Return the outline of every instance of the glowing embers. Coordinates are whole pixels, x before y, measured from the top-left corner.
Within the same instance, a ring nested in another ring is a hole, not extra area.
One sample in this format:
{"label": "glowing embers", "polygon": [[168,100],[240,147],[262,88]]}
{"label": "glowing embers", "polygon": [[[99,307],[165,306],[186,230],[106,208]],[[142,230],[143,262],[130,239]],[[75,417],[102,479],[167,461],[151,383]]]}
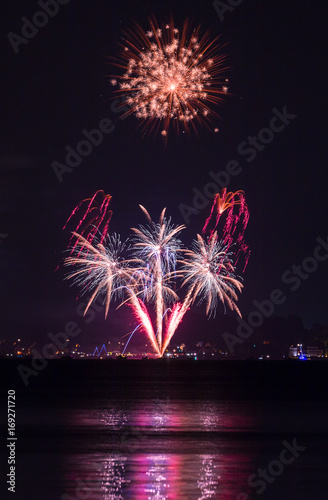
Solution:
{"label": "glowing embers", "polygon": [[178,131],[181,126],[187,131],[196,129],[195,121],[200,125],[209,123],[211,118],[217,116],[212,107],[218,105],[229,89],[226,85],[227,79],[222,76],[227,69],[224,65],[225,55],[217,55],[217,39],[211,41],[208,34],[200,35],[200,27],[192,28],[186,20],[181,31],[174,26],[173,21],[160,28],[154,18],[150,23],[150,30],[146,32],[138,25],[134,31],[127,32],[120,61],[117,66],[125,71],[123,75],[118,75],[110,80],[112,85],[120,87],[116,92],[125,97],[125,102],[130,108],[127,114],[133,114],[144,123],[145,129],[161,131],[162,136],[167,137],[170,124]]}
{"label": "glowing embers", "polygon": [[[184,247],[178,236],[186,226],[173,224],[165,216],[165,208],[161,214],[158,222],[154,222],[145,208],[140,206],[146,216],[148,224],[132,228],[133,236],[123,243],[115,232],[104,239],[101,231],[99,239],[93,235],[92,243],[85,237],[75,232],[76,242],[70,249],[71,253],[65,260],[65,265],[71,267],[68,277],[81,287],[83,293],[89,293],[89,298],[85,311],[98,296],[103,296],[106,317],[111,301],[118,301],[120,306],[126,303],[130,306],[137,323],[126,344],[125,349],[136,331],[141,331],[147,336],[155,353],[159,356],[163,356],[178,326],[189,308],[196,302],[206,302],[206,312],[208,316],[215,315],[216,308],[221,303],[240,314],[236,302],[243,285],[235,272],[234,253],[238,255],[244,244],[240,237],[243,233],[248,219],[248,212],[242,195],[236,201],[233,196],[226,196],[224,203],[219,196],[215,202],[219,207],[226,207],[218,216],[227,210],[228,218],[224,228],[224,240],[219,240],[216,229],[211,230],[208,237],[198,235],[190,249]],[[243,227],[237,238],[236,252],[233,252],[232,239],[235,229],[235,224],[242,218],[242,214],[247,214]],[[238,203],[242,210],[235,217],[231,211]],[[213,215],[214,207],[205,226],[207,227]],[[218,223],[216,216],[215,229]]]}
{"label": "glowing embers", "polygon": [[[249,219],[249,211],[245,199],[244,192],[240,190],[235,192],[228,192],[225,188],[215,195],[210,214],[205,223],[203,229],[203,233],[208,233],[212,236],[217,229],[220,222],[222,222],[223,241],[227,249],[234,243],[236,249],[234,253],[236,256],[235,266],[242,254],[244,257],[244,271],[247,265],[250,253],[249,247],[244,240],[244,235]],[[224,213],[225,213],[225,220],[221,221]]]}
{"label": "glowing embers", "polygon": [[[100,234],[100,243],[102,243],[107,234],[112,214],[112,210],[108,209],[112,198],[108,193],[106,196],[103,190],[98,190],[92,197],[84,199],[75,207],[65,224],[63,229],[65,229],[71,221],[76,221],[74,231],[85,237],[90,244],[96,236]],[[74,235],[72,235],[70,242],[71,243]]]}

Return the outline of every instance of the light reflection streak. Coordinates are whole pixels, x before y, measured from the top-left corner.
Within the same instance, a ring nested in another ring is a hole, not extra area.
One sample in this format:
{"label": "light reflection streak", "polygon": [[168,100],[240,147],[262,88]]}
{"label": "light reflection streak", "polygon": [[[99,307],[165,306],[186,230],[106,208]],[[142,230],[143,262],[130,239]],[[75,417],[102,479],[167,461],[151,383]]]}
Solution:
{"label": "light reflection streak", "polygon": [[130,481],[125,479],[126,472],[125,468],[128,457],[126,456],[114,455],[113,453],[106,461],[104,465],[103,480],[103,485],[106,491],[103,500],[124,500],[123,491],[123,487],[127,485]]}
{"label": "light reflection streak", "polygon": [[205,455],[200,457],[201,459],[201,467],[200,478],[197,482],[198,487],[201,492],[201,496],[197,500],[203,500],[207,498],[215,498],[214,496],[216,493],[219,483],[218,479],[221,477],[218,474],[218,466],[215,462],[217,457],[214,455]]}
{"label": "light reflection streak", "polygon": [[223,500],[229,500],[245,489],[245,482],[253,469],[254,441],[239,437],[233,438],[234,431],[246,432],[255,427],[257,421],[253,417],[251,408],[229,402],[193,401],[151,399],[140,402],[112,401],[108,407],[97,410],[70,410],[70,416],[74,415],[72,423],[79,436],[87,437],[89,452],[83,455],[74,452],[66,464],[65,472],[67,485],[66,492],[73,496],[78,483],[84,487],[78,491],[88,493],[91,500],[119,500],[123,499],[152,500],[177,500],[182,498],[200,500],[219,498]]}
{"label": "light reflection streak", "polygon": [[169,457],[165,455],[151,455],[146,458],[147,466],[149,468],[146,473],[148,477],[147,484],[145,488],[145,492],[147,493],[149,499],[165,500],[167,498],[169,485],[167,482],[165,471],[169,462]]}

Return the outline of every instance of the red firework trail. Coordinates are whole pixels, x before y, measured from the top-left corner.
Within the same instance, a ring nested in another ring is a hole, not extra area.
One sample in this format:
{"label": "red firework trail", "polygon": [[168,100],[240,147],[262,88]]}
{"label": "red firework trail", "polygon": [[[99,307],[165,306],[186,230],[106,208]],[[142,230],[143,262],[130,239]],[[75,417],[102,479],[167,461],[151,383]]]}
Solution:
{"label": "red firework trail", "polygon": [[[108,226],[112,213],[109,209],[110,196],[99,190],[90,198],[84,200],[76,206],[64,227],[71,220],[77,217],[77,228],[81,233],[74,232],[75,241],[70,256],[65,259],[64,265],[72,268],[66,279],[73,279],[74,283],[81,287],[83,293],[88,292],[90,296],[85,311],[98,296],[103,296],[106,318],[111,301],[120,300],[120,306],[126,303],[132,308],[133,314],[138,324],[133,333],[139,328],[147,336],[157,356],[162,357],[170,342],[186,313],[195,302],[206,302],[206,316],[214,315],[220,302],[241,315],[236,303],[238,299],[237,293],[242,291],[243,285],[235,272],[235,265],[231,256],[235,255],[237,260],[242,253],[247,263],[249,251],[244,239],[244,233],[248,220],[248,211],[243,192],[228,193],[225,189],[216,195],[210,215],[205,224],[202,232],[209,231],[209,238],[198,234],[190,248],[184,248],[178,236],[185,226],[175,226],[165,216],[165,208],[161,213],[158,223],[154,222],[144,207],[140,206],[147,218],[148,224],[132,228],[133,236],[124,243],[117,234],[107,235]],[[218,236],[216,228],[224,212],[226,216],[222,237]],[[176,292],[177,281],[182,281],[180,288],[186,290],[179,297]]]}
{"label": "red firework trail", "polygon": [[[103,190],[98,190],[92,197],[82,200],[73,210],[66,222],[63,228],[64,230],[72,219],[79,218],[77,225],[74,227],[73,231],[84,236],[90,244],[98,233],[100,233],[99,243],[102,244],[107,234],[112,214],[112,210],[108,209],[112,198],[110,194],[105,194]],[[74,235],[72,235],[69,242],[69,247],[74,236]],[[72,248],[72,253],[76,247],[77,241]]]}
{"label": "red firework trail", "polygon": [[225,212],[225,220],[223,230],[223,241],[226,246],[227,244],[227,250],[235,242],[238,247],[236,254],[236,265],[241,254],[243,254],[245,259],[244,271],[248,262],[250,251],[248,246],[244,240],[244,235],[249,219],[249,211],[245,199],[244,192],[240,190],[235,192],[227,192],[227,188],[225,188],[215,195],[210,214],[206,221],[202,231],[204,233],[209,232],[209,236],[211,239],[223,215]]}

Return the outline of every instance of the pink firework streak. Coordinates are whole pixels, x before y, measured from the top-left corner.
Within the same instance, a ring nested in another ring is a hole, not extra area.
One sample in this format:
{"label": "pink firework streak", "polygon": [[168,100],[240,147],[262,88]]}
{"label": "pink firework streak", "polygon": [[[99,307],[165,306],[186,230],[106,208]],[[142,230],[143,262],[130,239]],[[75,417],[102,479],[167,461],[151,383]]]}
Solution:
{"label": "pink firework streak", "polygon": [[[243,286],[235,272],[234,258],[239,257],[239,253],[249,251],[242,238],[249,218],[247,206],[242,192],[228,193],[224,190],[221,195],[216,196],[210,215],[204,227],[204,231],[214,226],[207,237],[198,234],[190,248],[184,247],[178,237],[185,226],[175,226],[165,216],[165,208],[162,212],[158,222],[154,222],[144,207],[140,207],[147,218],[148,224],[132,228],[133,237],[123,243],[118,234],[106,235],[111,214],[108,207],[111,197],[99,190],[92,198],[82,201],[74,210],[69,219],[83,212],[77,227],[84,235],[74,232],[76,242],[70,247],[71,253],[63,263],[72,269],[67,277],[82,288],[82,293],[89,293],[86,310],[98,296],[103,296],[106,317],[111,301],[119,300],[120,306],[126,303],[130,306],[138,325],[149,340],[157,356],[163,356],[185,314],[194,303],[206,303],[206,315],[213,317],[220,302],[241,315],[236,303],[238,299],[237,292],[241,292]],[[218,237],[216,228],[222,214],[227,210],[227,215],[223,232],[223,239]],[[182,298],[176,293],[180,278]],[[88,217],[89,213],[98,215],[92,219],[92,226]],[[240,220],[242,227],[238,233],[235,228]],[[99,194],[102,198],[98,206],[95,201]],[[154,312],[155,320],[151,319],[150,308]],[[234,213],[234,206],[239,206],[239,211]]]}
{"label": "pink firework streak", "polygon": [[[106,196],[103,190],[98,190],[92,197],[82,200],[74,209],[64,225],[63,230],[67,227],[68,223],[73,219],[80,218],[74,230],[77,233],[84,236],[89,243],[91,244],[97,233],[101,234],[99,243],[102,244],[107,234],[112,214],[112,210],[109,209],[109,205],[112,197],[108,193]],[[70,245],[74,236],[72,233],[69,244]],[[76,246],[77,242],[72,247],[72,253]]]}
{"label": "pink firework streak", "polygon": [[153,348],[157,355],[161,355],[152,324],[149,314],[145,305],[142,301],[133,294],[131,294],[131,301],[129,305],[132,308],[133,314],[137,321],[141,323],[141,327],[147,336],[151,343]]}
{"label": "pink firework streak", "polygon": [[163,355],[171,340],[175,332],[183,318],[184,314],[185,314],[189,307],[186,307],[186,305],[179,302],[174,305],[167,324],[164,343],[163,343],[161,355]]}
{"label": "pink firework streak", "polygon": [[208,231],[210,239],[224,216],[225,220],[223,227],[223,242],[227,246],[227,250],[234,242],[238,247],[235,265],[236,265],[241,255],[244,255],[245,262],[243,270],[243,273],[248,263],[250,252],[248,245],[244,242],[244,235],[249,219],[249,211],[245,199],[244,192],[240,190],[235,192],[228,192],[225,188],[215,195],[210,214],[206,221],[202,231],[203,235]]}

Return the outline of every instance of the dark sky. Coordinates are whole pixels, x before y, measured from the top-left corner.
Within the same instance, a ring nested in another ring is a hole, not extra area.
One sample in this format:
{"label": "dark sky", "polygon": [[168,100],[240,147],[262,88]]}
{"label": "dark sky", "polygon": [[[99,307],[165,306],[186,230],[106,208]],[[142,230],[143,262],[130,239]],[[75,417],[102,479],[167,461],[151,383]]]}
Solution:
{"label": "dark sky", "polygon": [[[59,12],[26,43],[19,44],[16,53],[6,34],[10,32],[20,36],[24,17],[31,20],[40,7],[37,2],[7,0],[1,2],[1,17],[3,21],[2,126],[0,234],[1,276],[1,338],[25,337],[43,339],[48,332],[59,332],[68,321],[77,321],[83,330],[84,337],[106,338],[114,331],[127,332],[131,321],[128,309],[112,315],[106,322],[99,318],[88,326],[77,314],[76,291],[64,281],[62,267],[55,271],[61,260],[67,237],[62,228],[70,212],[79,201],[102,189],[113,196],[111,229],[128,236],[130,228],[144,221],[137,204],[144,204],[155,219],[165,205],[175,223],[184,223],[179,204],[192,205],[193,187],[201,191],[210,180],[209,173],[224,170],[228,161],[237,160],[243,170],[228,185],[229,190],[244,189],[250,212],[250,220],[246,235],[252,253],[244,278],[244,291],[238,303],[245,318],[254,309],[253,301],[267,300],[274,289],[280,289],[286,298],[282,305],[276,306],[274,316],[299,315],[307,328],[318,322],[328,324],[326,292],[328,261],[306,260],[304,265],[318,268],[295,281],[293,266],[303,265],[304,259],[312,257],[319,236],[327,243],[326,117],[323,110],[326,94],[326,81],[320,70],[326,61],[325,25],[320,5],[298,0],[267,2],[260,0],[244,0],[232,12],[228,11],[220,18],[211,1],[181,0],[177,1],[99,0],[92,1],[74,0],[59,6]],[[152,14],[163,23],[173,14],[177,26],[188,17],[226,45],[230,94],[218,111],[222,119],[214,123],[221,131],[215,134],[205,128],[199,128],[199,135],[170,136],[166,148],[160,136],[141,135],[136,117],[120,120],[120,114],[112,101],[113,90],[106,75],[116,71],[109,63],[109,58],[119,54],[122,31],[137,22],[147,29],[147,18]],[[65,162],[65,146],[74,147],[83,138],[82,130],[96,128],[104,117],[111,119],[116,127],[74,171],[63,175],[63,181],[59,182],[51,166],[54,161]],[[250,155],[239,152],[240,144],[269,125],[275,110],[282,111],[295,116],[249,163]],[[200,231],[210,206],[192,217],[183,238],[186,245]],[[196,310],[194,314],[202,328],[217,329],[219,318],[206,322]]]}

